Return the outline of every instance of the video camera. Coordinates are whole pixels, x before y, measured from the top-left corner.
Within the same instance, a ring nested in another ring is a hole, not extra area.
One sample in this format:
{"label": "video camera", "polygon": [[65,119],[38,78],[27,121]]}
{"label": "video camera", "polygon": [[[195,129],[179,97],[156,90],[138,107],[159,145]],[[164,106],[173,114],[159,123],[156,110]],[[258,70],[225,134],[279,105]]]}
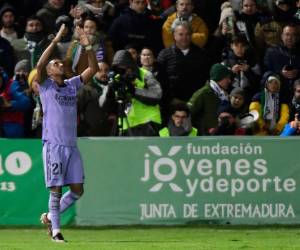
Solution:
{"label": "video camera", "polygon": [[126,99],[129,93],[130,94],[134,94],[135,89],[133,83],[133,82],[136,78],[136,76],[132,73],[128,73],[127,68],[126,68],[115,66],[111,72],[109,74],[109,79],[108,81],[109,85],[113,90],[116,94],[118,99]]}

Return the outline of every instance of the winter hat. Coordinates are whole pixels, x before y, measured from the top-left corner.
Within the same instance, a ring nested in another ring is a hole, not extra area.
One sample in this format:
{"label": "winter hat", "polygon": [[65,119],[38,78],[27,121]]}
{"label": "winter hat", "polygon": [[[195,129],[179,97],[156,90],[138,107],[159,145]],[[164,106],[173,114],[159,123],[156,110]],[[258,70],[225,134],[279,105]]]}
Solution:
{"label": "winter hat", "polygon": [[31,88],[33,80],[36,76],[37,74],[37,69],[35,68],[33,69],[32,69],[28,77],[28,83]]}
{"label": "winter hat", "polygon": [[22,59],[24,60],[20,60],[15,66],[14,71],[16,73],[22,70],[26,72],[30,72],[30,65],[29,60],[25,59]]}
{"label": "winter hat", "polygon": [[226,1],[227,2],[224,2],[221,6],[221,13],[219,23],[220,26],[226,18],[231,17],[235,18],[234,17],[234,11],[232,7],[231,3]]}
{"label": "winter hat", "polygon": [[235,87],[230,93],[230,97],[233,96],[237,95],[241,95],[241,96],[245,97],[245,92],[242,88],[238,87]]}
{"label": "winter hat", "polygon": [[272,80],[276,80],[280,85],[281,83],[280,77],[273,72],[272,71],[268,71],[266,72],[265,72],[262,78],[261,85],[261,86],[266,87],[266,84]]}
{"label": "winter hat", "polygon": [[126,67],[135,69],[137,67],[135,62],[130,53],[126,50],[118,50],[115,54],[113,58],[112,65],[113,67],[118,66],[124,66]]}
{"label": "winter hat", "polygon": [[221,102],[217,110],[217,116],[221,115],[220,114],[225,112],[233,115],[233,110],[228,101],[225,101]]}
{"label": "winter hat", "polygon": [[0,18],[2,18],[2,16],[3,16],[5,12],[9,11],[13,13],[15,16],[15,9],[9,4],[4,4],[2,8],[0,10]]}
{"label": "winter hat", "polygon": [[225,66],[223,64],[217,63],[212,66],[210,72],[210,79],[216,82],[217,82],[227,77],[231,77],[232,73],[232,71],[230,70]]}

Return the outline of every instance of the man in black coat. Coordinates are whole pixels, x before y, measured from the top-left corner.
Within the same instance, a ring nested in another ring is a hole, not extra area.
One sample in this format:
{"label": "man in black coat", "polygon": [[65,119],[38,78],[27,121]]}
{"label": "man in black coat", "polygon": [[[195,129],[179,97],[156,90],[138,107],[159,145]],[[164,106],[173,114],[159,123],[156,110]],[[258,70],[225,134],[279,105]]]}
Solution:
{"label": "man in black coat", "polygon": [[116,51],[122,49],[124,49],[127,44],[136,44],[139,50],[146,46],[150,47],[156,50],[162,46],[161,37],[161,31],[162,30],[158,29],[157,20],[152,19],[149,10],[146,9],[146,4],[144,0],[129,0],[129,7],[125,9],[123,13],[119,17],[115,19],[111,26],[109,30],[109,36],[112,41],[114,50]]}
{"label": "man in black coat", "polygon": [[191,43],[191,37],[192,31],[189,23],[184,21],[175,26],[173,30],[174,44],[170,47],[162,50],[159,54],[157,59],[159,67],[159,74],[158,78],[162,85],[163,91],[163,96],[162,109],[168,116],[168,107],[172,104],[179,102],[187,102],[195,91],[203,86],[207,78],[209,64],[204,50],[196,46]]}

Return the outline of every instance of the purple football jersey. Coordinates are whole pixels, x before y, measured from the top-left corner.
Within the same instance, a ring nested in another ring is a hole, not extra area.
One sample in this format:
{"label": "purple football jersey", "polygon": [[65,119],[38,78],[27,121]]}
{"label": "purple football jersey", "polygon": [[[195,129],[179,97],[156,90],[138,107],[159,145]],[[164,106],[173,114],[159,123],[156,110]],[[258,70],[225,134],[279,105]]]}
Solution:
{"label": "purple football jersey", "polygon": [[68,79],[64,81],[65,85],[64,86],[60,86],[53,80],[49,78],[40,86],[40,97],[42,105],[43,111],[43,133],[42,138],[48,142],[60,145],[69,146],[76,146],[77,132],[77,91],[81,86],[82,84],[80,76],[75,76],[75,77]]}

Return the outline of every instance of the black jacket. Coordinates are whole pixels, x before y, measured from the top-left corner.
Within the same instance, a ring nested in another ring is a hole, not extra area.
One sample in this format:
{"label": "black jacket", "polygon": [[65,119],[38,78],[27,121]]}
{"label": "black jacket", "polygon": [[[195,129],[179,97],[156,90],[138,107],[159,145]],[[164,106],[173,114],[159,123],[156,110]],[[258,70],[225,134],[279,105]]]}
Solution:
{"label": "black jacket", "polygon": [[205,52],[201,48],[191,45],[190,49],[187,55],[184,55],[180,49],[179,49],[174,45],[170,47],[162,50],[159,54],[157,59],[159,67],[159,74],[158,78],[162,85],[163,89],[164,98],[171,100],[175,98],[179,99],[183,101],[188,101],[196,90],[201,88],[205,83],[208,76],[208,71],[209,66],[207,62],[207,57]]}
{"label": "black jacket", "polygon": [[156,43],[161,40],[160,35],[161,37],[160,30],[156,28],[155,22],[151,17],[149,12],[145,11],[144,13],[140,14],[136,12],[130,8],[127,8],[119,17],[115,19],[111,26],[109,30],[109,36],[113,43],[113,47],[115,51],[122,49],[128,44],[135,44],[140,49],[145,46],[152,47],[156,47]]}

